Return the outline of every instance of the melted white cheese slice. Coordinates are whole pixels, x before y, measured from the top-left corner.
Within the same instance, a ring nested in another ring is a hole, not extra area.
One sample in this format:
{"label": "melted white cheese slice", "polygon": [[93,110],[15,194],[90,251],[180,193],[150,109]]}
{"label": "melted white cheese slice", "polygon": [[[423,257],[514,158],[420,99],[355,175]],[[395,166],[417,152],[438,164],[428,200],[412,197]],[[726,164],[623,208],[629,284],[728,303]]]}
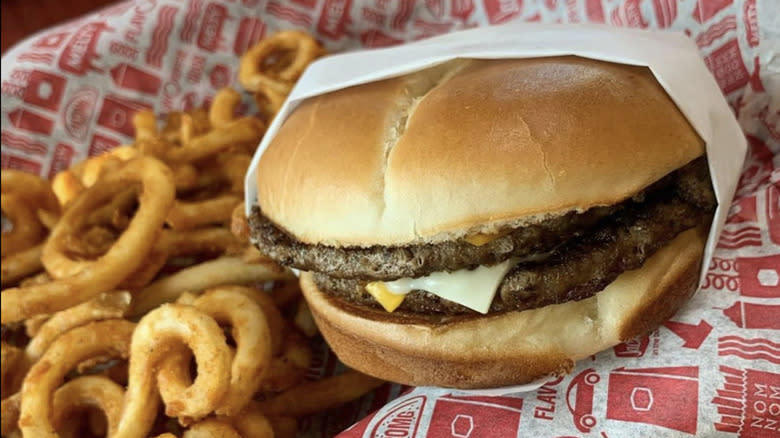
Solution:
{"label": "melted white cheese slice", "polygon": [[473,310],[485,314],[489,309],[500,283],[507,273],[519,260],[511,259],[493,266],[481,266],[472,270],[460,270],[452,272],[435,272],[425,277],[413,278],[404,278],[383,283],[391,293],[403,295],[407,294],[413,290],[424,290],[440,297],[460,304]]}

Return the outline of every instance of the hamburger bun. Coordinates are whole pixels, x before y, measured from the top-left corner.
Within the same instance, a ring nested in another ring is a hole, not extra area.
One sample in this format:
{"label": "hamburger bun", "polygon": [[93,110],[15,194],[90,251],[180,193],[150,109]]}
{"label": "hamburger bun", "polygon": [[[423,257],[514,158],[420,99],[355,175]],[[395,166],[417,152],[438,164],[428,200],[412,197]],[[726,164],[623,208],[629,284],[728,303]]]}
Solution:
{"label": "hamburger bun", "polygon": [[577,361],[639,335],[647,333],[674,315],[696,289],[706,234],[705,230],[699,228],[685,231],[651,257],[640,269],[625,272],[606,288],[591,298],[529,310],[475,318],[457,318],[449,322],[409,322],[395,319],[385,311],[356,306],[322,293],[306,272],[301,275],[301,287],[318,327],[328,343],[345,364],[358,370],[384,379],[409,385],[427,385],[461,388],[483,388],[507,386],[570,372]]}
{"label": "hamburger bun", "polygon": [[667,174],[705,153],[702,141],[648,69],[575,57],[553,57],[509,60],[458,60],[405,76],[348,88],[307,100],[290,115],[260,159],[257,170],[258,201],[266,215],[301,242],[343,246],[394,245],[441,242],[469,234],[530,224],[558,215],[602,205],[611,205],[630,197]]}

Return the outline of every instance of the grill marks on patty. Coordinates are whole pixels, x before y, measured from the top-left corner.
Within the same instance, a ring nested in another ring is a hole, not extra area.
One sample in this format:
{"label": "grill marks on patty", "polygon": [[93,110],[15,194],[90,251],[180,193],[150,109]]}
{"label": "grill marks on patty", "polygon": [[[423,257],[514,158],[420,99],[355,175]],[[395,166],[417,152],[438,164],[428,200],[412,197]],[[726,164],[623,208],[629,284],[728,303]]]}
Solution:
{"label": "grill marks on patty", "polygon": [[[626,209],[602,223],[586,235],[573,239],[555,250],[552,256],[542,262],[520,263],[505,276],[491,305],[490,313],[498,313],[513,310],[522,310],[587,298],[603,289],[624,271],[638,268],[656,251],[668,243],[680,232],[703,223],[711,217],[708,213],[678,199],[656,199],[639,208]],[[477,313],[465,307],[423,291],[412,291],[405,299],[397,311],[447,314],[451,315]],[[366,281],[351,279],[340,279],[321,274],[315,274],[314,278],[321,290],[333,293],[355,303],[376,306],[374,299],[364,291]]]}
{"label": "grill marks on patty", "polygon": [[618,207],[594,208],[582,214],[571,213],[542,223],[517,229],[506,235],[480,246],[474,245],[464,240],[448,241],[436,244],[426,244],[397,247],[375,246],[365,248],[357,247],[337,247],[307,244],[298,241],[273,224],[255,206],[249,221],[259,249],[270,257],[282,264],[339,278],[354,278],[368,280],[390,280],[407,277],[418,277],[439,271],[452,271],[499,263],[513,257],[524,257],[554,248],[615,211]]}
{"label": "grill marks on patty", "polygon": [[[300,243],[274,225],[255,207],[249,220],[259,249],[281,263],[315,272],[315,280],[321,290],[340,296],[355,303],[379,307],[378,303],[363,289],[368,281],[422,276],[435,271],[464,269],[498,263],[512,257],[526,257],[533,254],[554,250],[550,257],[542,261],[519,264],[506,275],[491,306],[490,312],[520,310],[587,298],[601,290],[624,271],[638,268],[657,250],[683,231],[709,221],[715,206],[706,160],[702,157],[662,179],[638,195],[615,206],[595,208],[579,214],[572,213],[518,229],[483,246],[475,246],[463,240],[449,242],[401,247],[340,248]],[[413,291],[406,297],[399,310],[416,313],[454,315],[476,313],[470,309],[423,291]]]}
{"label": "grill marks on patty", "polygon": [[[391,280],[407,277],[418,277],[440,271],[452,271],[499,263],[513,257],[522,258],[535,254],[547,252],[592,227],[604,218],[613,215],[633,201],[629,200],[619,205],[593,208],[581,213],[571,212],[561,216],[548,219],[540,223],[515,229],[504,235],[481,246],[476,246],[462,239],[438,243],[401,246],[341,247],[302,243],[274,224],[255,205],[249,218],[249,223],[255,243],[261,251],[281,264],[334,277],[367,280]],[[649,190],[656,191],[673,186],[675,182],[675,173],[655,183]],[[634,198],[644,197],[643,193]]]}
{"label": "grill marks on patty", "polygon": [[639,268],[654,253],[683,231],[701,224],[710,216],[698,208],[677,199],[672,198],[650,202],[642,208],[635,208],[617,215],[581,238],[575,239],[560,248],[550,260],[537,264],[520,264],[511,270],[500,285],[498,293],[506,309],[523,309],[587,298],[603,289],[623,272]]}

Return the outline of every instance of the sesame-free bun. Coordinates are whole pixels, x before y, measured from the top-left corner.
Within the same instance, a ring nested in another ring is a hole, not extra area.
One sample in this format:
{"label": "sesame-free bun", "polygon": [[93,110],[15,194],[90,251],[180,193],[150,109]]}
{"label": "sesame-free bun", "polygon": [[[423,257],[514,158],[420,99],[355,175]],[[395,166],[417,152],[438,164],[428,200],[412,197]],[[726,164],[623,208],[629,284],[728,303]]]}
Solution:
{"label": "sesame-free bun", "polygon": [[301,275],[301,286],[317,325],[331,348],[346,365],[373,376],[409,385],[428,385],[458,388],[487,388],[523,384],[549,375],[566,373],[573,369],[574,362],[653,329],[674,315],[696,289],[706,233],[703,227],[682,232],[669,244],[657,252],[639,269],[625,272],[603,290],[591,298],[528,310],[471,318],[452,318],[448,321],[408,320],[402,315],[350,304],[320,291],[308,273]]}
{"label": "sesame-free bun", "polygon": [[288,118],[259,161],[257,172],[258,202],[265,215],[301,242],[341,246],[397,245],[448,240],[476,232],[491,232],[500,227],[525,225],[574,210],[582,211],[594,206],[616,204],[704,153],[704,144],[648,69],[569,56],[511,60],[457,60],[409,75],[348,88],[304,101]]}

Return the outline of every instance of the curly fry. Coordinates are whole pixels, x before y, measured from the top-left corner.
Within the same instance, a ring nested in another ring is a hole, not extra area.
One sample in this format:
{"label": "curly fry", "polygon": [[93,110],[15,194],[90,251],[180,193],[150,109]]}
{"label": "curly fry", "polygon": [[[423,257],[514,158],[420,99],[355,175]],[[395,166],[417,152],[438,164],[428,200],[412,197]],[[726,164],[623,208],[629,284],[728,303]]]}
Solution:
{"label": "curly fry", "polygon": [[177,191],[188,191],[194,189],[199,188],[199,179],[198,170],[192,164],[184,163],[173,167],[175,184]]}
{"label": "curly fry", "polygon": [[191,164],[185,163],[176,164],[173,168],[175,173],[177,191],[178,195],[184,195],[190,199],[193,195],[202,200],[202,195],[214,191],[215,187],[220,188],[229,185],[223,192],[241,196],[243,189],[244,177],[251,161],[251,155],[241,152],[233,152],[231,153],[222,153],[215,157],[214,162],[205,167],[202,165],[198,168]]}
{"label": "curly fry", "polygon": [[160,251],[156,251],[153,249],[147,257],[144,264],[135,271],[129,275],[117,287],[117,288],[135,291],[141,289],[151,283],[158,274],[165,266],[169,258],[167,253]]}
{"label": "curly fry", "polygon": [[145,139],[157,137],[158,134],[157,121],[155,114],[150,110],[143,110],[135,113],[132,122],[134,126],[136,141],[146,140]]}
{"label": "curly fry", "polygon": [[0,197],[0,208],[3,214],[13,224],[13,228],[9,231],[3,231],[0,243],[0,256],[5,257],[26,250],[40,243],[44,236],[44,228],[37,218],[34,208],[26,203],[21,196],[3,193]]}
{"label": "curly fry", "polygon": [[172,228],[176,230],[190,230],[204,225],[227,222],[230,218],[233,208],[241,202],[242,198],[238,196],[230,194],[226,194],[202,201],[183,201],[177,200],[169,212],[165,222]]}
{"label": "curly fry", "polygon": [[304,299],[299,299],[294,318],[294,325],[309,338],[315,337],[319,332],[307,303]]}
{"label": "curly fry", "polygon": [[9,437],[13,433],[18,431],[18,422],[20,413],[21,401],[21,393],[16,393],[8,397],[3,399],[0,405],[0,435],[4,437]]}
{"label": "curly fry", "polygon": [[188,165],[192,167],[194,174],[191,180],[181,181],[182,187],[177,189],[179,194],[184,194],[191,195],[193,192],[197,194],[214,190],[214,187],[221,187],[226,181],[226,177],[220,168],[209,163],[209,166],[198,168],[191,164],[187,163],[180,163],[175,165],[179,167]]}
{"label": "curly fry", "polygon": [[261,385],[261,391],[266,392],[277,392],[286,390],[301,382],[304,378],[307,370],[311,364],[312,356],[312,351],[308,342],[305,338],[295,331],[290,330],[286,333],[285,337],[282,341],[282,350],[280,355],[273,357],[267,374]]}
{"label": "curly fry", "polygon": [[38,328],[37,332],[25,348],[25,361],[30,364],[39,360],[50,346],[63,334],[77,327],[83,326],[91,322],[121,318],[125,316],[130,306],[130,293],[123,291],[103,293],[91,300],[59,312],[55,313]]}
{"label": "curly fry", "polygon": [[[127,358],[135,324],[122,320],[110,320],[90,324],[76,328],[60,336],[50,347],[39,361],[34,365],[25,378],[21,394],[21,404],[19,426],[25,436],[57,438],[57,434],[50,420],[53,413],[51,401],[55,391],[63,382],[67,373],[85,360],[98,356],[105,356]],[[155,400],[153,396],[143,401],[153,409],[156,409]]]}
{"label": "curly fry", "polygon": [[209,120],[211,125],[216,128],[220,128],[225,127],[231,123],[235,118],[235,111],[241,101],[241,95],[235,90],[229,87],[226,87],[219,90],[216,94],[209,110]]}
{"label": "curly fry", "polygon": [[[224,420],[229,422],[240,434],[241,438],[281,438],[277,435],[273,423],[260,412],[256,410],[249,410],[242,411],[239,415]],[[297,424],[294,426],[297,428]]]}
{"label": "curly fry", "polygon": [[58,200],[59,204],[63,207],[66,207],[86,188],[80,179],[72,170],[68,169],[69,170],[64,170],[56,174],[52,181],[52,188]]}
{"label": "curly fry", "polygon": [[122,145],[102,154],[92,157],[56,174],[51,183],[51,189],[60,206],[66,208],[83,191],[94,184],[101,176],[114,170],[123,163],[139,155],[139,150],[129,145]]}
{"label": "curly fry", "polygon": [[167,114],[166,120],[160,135],[163,140],[176,145],[181,144],[181,119],[184,112],[171,112]]}
{"label": "curly fry", "polygon": [[231,351],[219,326],[213,319],[192,307],[175,304],[166,304],[150,312],[139,321],[132,342],[129,366],[129,379],[124,413],[117,430],[119,437],[139,427],[147,427],[143,434],[147,433],[156,412],[156,406],[147,400],[156,399],[155,370],[170,353],[179,351],[182,344],[186,344],[195,356],[199,373],[192,384],[174,394],[165,391],[166,415],[179,418],[180,423],[187,424],[202,418],[217,409],[227,391],[230,380]]}
{"label": "curly fry", "polygon": [[51,212],[47,210],[39,209],[37,212],[37,218],[40,223],[49,231],[53,229],[59,219],[59,213]]}
{"label": "curly fry", "polygon": [[[26,319],[24,322],[25,332],[29,338],[35,337],[43,325],[44,325],[52,315],[42,314]],[[40,281],[40,283],[50,282],[51,278],[45,272],[29,279],[25,280],[23,285],[38,283],[37,277],[43,277]]]}
{"label": "curly fry", "polygon": [[155,246],[155,250],[165,251],[171,257],[209,253],[217,253],[225,251],[234,246],[240,245],[238,241],[226,228],[220,227],[208,227],[190,231],[164,230]]}
{"label": "curly fry", "polygon": [[231,377],[228,392],[215,411],[218,415],[234,416],[245,406],[259,387],[260,383],[268,368],[271,357],[271,333],[262,308],[253,299],[241,292],[237,292],[227,288],[217,288],[208,291],[194,301],[194,306],[220,323],[229,324],[232,328],[231,332],[237,347],[231,366]]}
{"label": "curly fry", "polygon": [[238,153],[226,154],[219,157],[218,166],[223,178],[230,183],[230,192],[239,194],[243,194],[244,184],[244,180],[252,158],[249,154]]}
{"label": "curly fry", "polygon": [[[68,419],[72,417],[76,412],[90,408],[96,408],[104,414],[108,424],[108,436],[114,436],[119,421],[121,417],[124,400],[124,389],[106,377],[96,375],[94,376],[82,376],[67,382],[55,392],[52,404],[53,417],[51,422],[57,430],[61,430]],[[61,434],[67,436],[77,436],[75,431]]]}
{"label": "curly fry", "polygon": [[0,191],[4,194],[9,193],[13,193],[21,195],[30,200],[33,205],[40,209],[55,213],[60,213],[60,204],[51,187],[49,182],[36,175],[12,169],[4,169],[0,175]]}
{"label": "curly fry", "polygon": [[270,122],[280,110],[287,97],[287,93],[283,93],[273,88],[261,84],[258,86],[258,90],[254,93],[254,98],[259,112],[263,119],[270,123]]}
{"label": "curly fry", "polygon": [[242,436],[228,423],[215,419],[207,419],[194,424],[187,430],[183,433],[183,438],[242,438]]}
{"label": "curly fry", "polygon": [[169,151],[177,146],[176,145],[159,137],[148,137],[135,143],[135,147],[140,155],[152,157],[163,160]]}
{"label": "curly fry", "polygon": [[25,348],[16,366],[17,372],[12,378],[3,381],[3,391],[14,392],[18,391],[27,372],[43,355],[50,345],[54,342],[63,334],[74,328],[83,326],[89,323],[109,319],[120,318],[124,316],[129,307],[130,295],[126,292],[114,292],[104,294],[97,298],[82,304],[57,313],[44,321],[36,330],[34,336]]}
{"label": "curly fry", "polygon": [[201,255],[215,255],[231,251],[240,244],[224,227],[209,227],[189,231],[163,230],[155,244],[144,265],[121,283],[119,287],[134,290],[147,286],[164,266],[169,259],[173,257]]}
{"label": "curly fry", "polygon": [[180,140],[182,144],[188,144],[193,138],[206,133],[212,129],[209,119],[209,115],[207,111],[199,108],[182,114],[180,122]]}
{"label": "curly fry", "polygon": [[250,230],[246,216],[244,213],[244,203],[242,202],[235,207],[231,213],[230,229],[234,236],[243,242],[249,242]]}
{"label": "curly fry", "polygon": [[234,285],[229,285],[225,286],[219,286],[218,289],[224,291],[229,291],[233,293],[240,293],[252,299],[261,308],[270,329],[271,347],[272,356],[277,356],[281,351],[283,339],[283,335],[286,325],[284,318],[274,303],[270,295],[266,292],[249,287]]}
{"label": "curly fry", "polygon": [[0,345],[0,387],[1,395],[3,399],[12,393],[11,382],[14,380],[17,369],[23,357],[23,351],[20,349],[3,341]]}
{"label": "curly fry", "polygon": [[174,163],[193,162],[216,154],[232,147],[256,147],[266,128],[265,124],[256,118],[239,118],[223,128],[216,129],[194,138],[190,141],[169,151],[167,159]]}
{"label": "curly fry", "polygon": [[260,264],[247,264],[239,257],[221,257],[219,258],[186,268],[152,283],[135,295],[132,304],[132,315],[140,315],[163,303],[175,301],[184,291],[199,292],[217,286],[231,284],[245,284],[273,280],[294,278],[290,272],[271,262]]}
{"label": "curly fry", "polygon": [[[273,432],[273,438],[294,438],[297,436],[298,428],[298,423],[296,418],[287,416],[269,416],[267,418],[271,425]],[[244,438],[249,438],[252,436],[248,434]],[[243,429],[239,428],[239,429],[243,434]]]}
{"label": "curly fry", "polygon": [[355,371],[348,371],[343,374],[301,384],[286,391],[273,398],[259,402],[253,402],[254,407],[267,415],[279,415],[300,416],[307,415],[331,408],[355,399],[376,388],[386,382]]}
{"label": "curly fry", "polygon": [[105,175],[109,174],[117,170],[127,161],[139,155],[138,149],[128,145],[122,145],[102,154],[90,158],[83,162],[80,177],[81,181],[85,187],[89,188]]}
{"label": "curly fry", "polygon": [[[102,226],[89,226],[80,236],[74,235],[65,236],[64,245],[69,256],[74,259],[95,259],[106,253],[116,240],[116,232],[108,227]],[[76,272],[70,272],[63,270],[59,270],[60,266],[54,265],[53,262],[48,262],[44,257],[42,260],[44,264],[51,263],[52,268],[49,272],[53,278],[62,278],[74,275]],[[62,266],[63,269],[68,266]]]}
{"label": "curly fry", "polygon": [[[238,79],[242,86],[250,91],[255,92],[263,85],[287,94],[292,87],[292,83],[301,75],[306,67],[315,59],[323,54],[323,50],[314,38],[302,31],[282,31],[260,41],[248,50],[241,59],[238,75]],[[289,52],[289,56],[283,55]]]}
{"label": "curly fry", "polygon": [[[113,289],[125,278],[140,266],[153,244],[154,240],[174,199],[173,179],[170,170],[156,159],[140,157],[131,161],[119,172],[105,178],[101,184],[91,187],[78,197],[53,230],[44,248],[44,254],[64,265],[66,271],[78,273],[70,277],[60,279],[48,284],[5,290],[0,297],[2,303],[0,315],[3,323],[15,322],[41,313],[51,313],[84,302],[102,292]],[[62,253],[64,237],[77,232],[82,221],[93,208],[133,181],[140,181],[143,187],[137,212],[125,231],[107,253],[95,261],[83,261],[71,260]]]}
{"label": "curly fry", "polygon": [[89,214],[85,221],[85,225],[105,225],[109,224],[118,229],[123,229],[129,224],[131,209],[135,206],[138,195],[138,187],[130,187],[120,192],[107,203],[99,207]]}
{"label": "curly fry", "polygon": [[16,283],[24,278],[43,270],[43,266],[41,259],[43,248],[43,243],[14,254],[2,258],[0,262],[0,285],[5,286]]}

